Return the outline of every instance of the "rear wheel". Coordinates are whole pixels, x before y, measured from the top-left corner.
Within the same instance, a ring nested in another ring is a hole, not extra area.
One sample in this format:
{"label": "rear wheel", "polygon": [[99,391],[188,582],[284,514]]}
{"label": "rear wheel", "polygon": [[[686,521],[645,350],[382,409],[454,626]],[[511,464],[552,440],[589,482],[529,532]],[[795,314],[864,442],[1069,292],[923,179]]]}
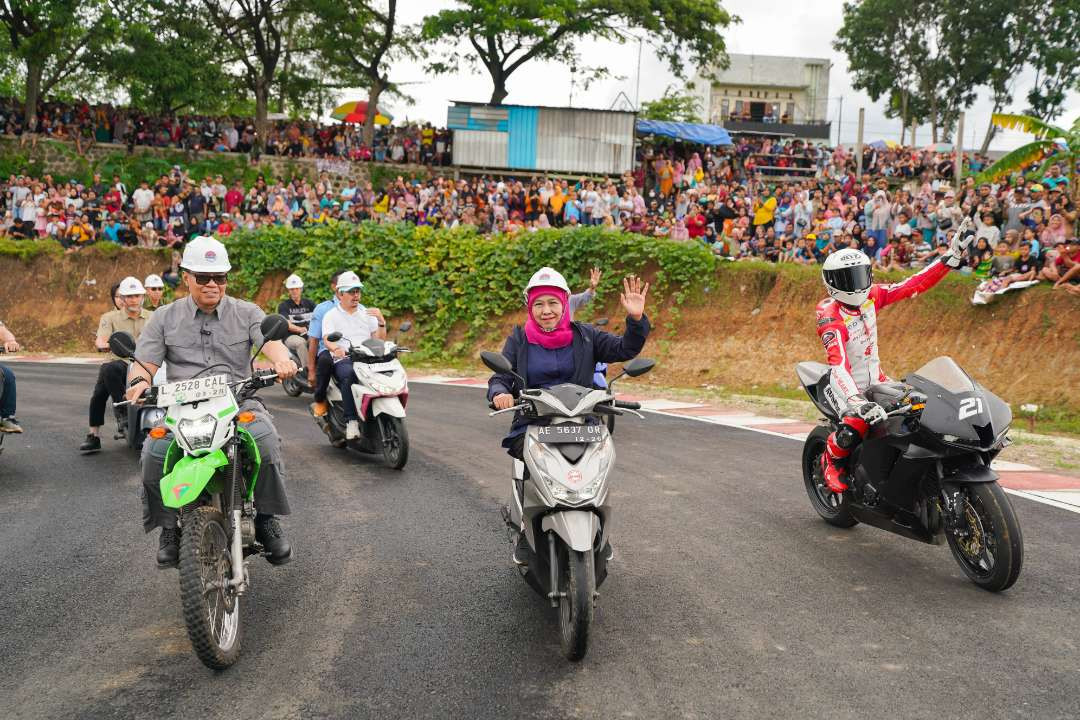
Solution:
{"label": "rear wheel", "polygon": [[282,380],[282,387],[285,393],[291,397],[299,397],[303,392],[303,387],[298,375]]}
{"label": "rear wheel", "polygon": [[969,485],[962,488],[957,500],[963,503],[963,523],[957,528],[945,530],[948,543],[954,557],[971,581],[980,587],[993,592],[1003,591],[1015,583],[1021,571],[1023,556],[1023,541],[1020,527],[1007,496],[997,482]]}
{"label": "rear wheel", "polygon": [[409,451],[409,438],[404,419],[384,414],[378,417],[382,434],[384,460],[392,469],[401,469],[407,462]]}
{"label": "rear wheel", "polygon": [[568,659],[574,661],[582,659],[587,653],[590,628],[594,613],[595,583],[594,555],[592,551],[578,552],[568,548],[560,573],[560,591],[563,595],[559,601],[559,614],[562,650]]}
{"label": "rear wheel", "polygon": [[237,661],[241,646],[241,632],[239,598],[228,582],[233,578],[234,562],[241,564],[243,558],[231,558],[229,525],[222,514],[212,507],[203,506],[185,514],[179,554],[179,570],[182,607],[188,635],[197,656],[207,667],[217,670],[225,669]]}
{"label": "rear wheel", "polygon": [[812,505],[818,514],[831,525],[844,528],[852,527],[858,523],[847,508],[843,494],[832,493],[825,485],[821,462],[826,449],[826,443],[831,431],[827,426],[818,426],[810,433],[805,442],[802,458],[802,467],[805,487]]}

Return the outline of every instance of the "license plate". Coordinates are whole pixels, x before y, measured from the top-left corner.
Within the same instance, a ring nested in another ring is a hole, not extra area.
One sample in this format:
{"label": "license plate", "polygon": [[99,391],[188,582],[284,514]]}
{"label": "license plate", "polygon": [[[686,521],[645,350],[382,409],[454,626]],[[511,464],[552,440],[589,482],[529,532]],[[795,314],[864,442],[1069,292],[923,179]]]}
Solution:
{"label": "license plate", "polygon": [[367,368],[374,372],[380,372],[393,371],[398,369],[398,364],[392,361],[388,362],[366,364]]}
{"label": "license plate", "polygon": [[562,424],[562,425],[537,426],[537,438],[539,442],[550,443],[589,443],[600,442],[603,438],[603,425],[588,425]]}
{"label": "license plate", "polygon": [[213,376],[197,378],[169,383],[160,386],[158,392],[158,406],[163,407],[172,405],[192,403],[226,396],[228,389],[228,375],[223,374]]}

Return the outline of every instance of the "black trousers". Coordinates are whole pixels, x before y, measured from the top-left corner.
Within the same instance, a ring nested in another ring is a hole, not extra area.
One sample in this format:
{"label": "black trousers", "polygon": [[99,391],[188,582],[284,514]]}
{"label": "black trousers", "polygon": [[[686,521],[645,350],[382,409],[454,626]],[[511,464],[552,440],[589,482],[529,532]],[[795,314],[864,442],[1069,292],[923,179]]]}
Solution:
{"label": "black trousers", "polygon": [[97,381],[91,398],[89,410],[89,426],[94,427],[100,427],[104,425],[107,401],[111,398],[114,404],[124,400],[127,382],[128,365],[123,360],[115,360],[103,364],[99,370]]}
{"label": "black trousers", "polygon": [[324,350],[317,355],[316,362],[316,382],[313,394],[315,402],[326,402],[326,396],[329,383],[333,375],[334,360],[329,351]]}

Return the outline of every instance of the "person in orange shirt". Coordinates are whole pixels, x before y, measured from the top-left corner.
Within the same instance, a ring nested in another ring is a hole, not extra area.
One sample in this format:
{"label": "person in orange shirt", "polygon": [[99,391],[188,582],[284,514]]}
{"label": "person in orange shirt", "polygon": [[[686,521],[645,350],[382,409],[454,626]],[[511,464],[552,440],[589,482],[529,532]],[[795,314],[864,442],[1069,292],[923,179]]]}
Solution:
{"label": "person in orange shirt", "polygon": [[551,213],[555,226],[561,227],[563,216],[562,212],[566,199],[561,183],[554,183],[554,191],[549,201]]}

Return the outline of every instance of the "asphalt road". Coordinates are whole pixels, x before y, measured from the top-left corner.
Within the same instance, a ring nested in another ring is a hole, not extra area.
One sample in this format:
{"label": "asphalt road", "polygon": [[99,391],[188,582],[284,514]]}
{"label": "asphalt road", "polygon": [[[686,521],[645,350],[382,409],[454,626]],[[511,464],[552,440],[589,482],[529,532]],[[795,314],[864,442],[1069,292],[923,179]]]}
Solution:
{"label": "asphalt road", "polygon": [[997,596],[969,584],[945,547],[930,547],[862,526],[847,531],[828,527],[813,514],[799,476],[798,442],[656,414],[620,421],[614,499],[616,560],[601,592],[589,655],[576,665],[560,656],[555,613],[516,576],[497,509],[507,491],[509,462],[497,445],[507,420],[487,418],[481,394],[473,389],[414,385],[408,408],[412,453],[404,472],[388,471],[374,458],[331,448],[307,416],[304,400],[288,398],[277,387],[263,392],[285,439],[293,513],[284,523],[294,545],[294,561],[280,569],[258,561],[244,615],[244,655],[233,669],[215,675],[194,658],[183,627],[176,572],[155,569],[156,534],[142,534],[136,459],[117,441],[91,458],[77,454],[95,367],[18,364],[20,418],[29,433],[7,439],[0,465],[0,715],[6,718],[568,718],[1077,718],[1080,709],[1080,516],[1013,497],[1026,540],[1025,567],[1016,587]]}

